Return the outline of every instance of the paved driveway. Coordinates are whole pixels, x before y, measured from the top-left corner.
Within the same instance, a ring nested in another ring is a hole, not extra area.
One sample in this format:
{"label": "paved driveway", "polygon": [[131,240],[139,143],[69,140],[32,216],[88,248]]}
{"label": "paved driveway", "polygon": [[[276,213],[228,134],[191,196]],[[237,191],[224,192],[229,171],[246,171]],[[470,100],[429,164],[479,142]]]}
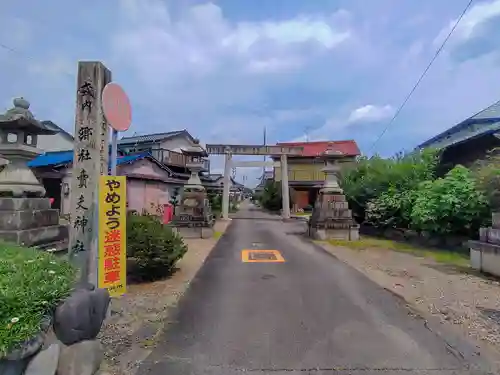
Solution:
{"label": "paved driveway", "polygon": [[[465,342],[460,342],[462,355],[446,343],[445,339],[426,327],[423,320],[412,315],[403,303],[390,293],[380,288],[356,271],[315,246],[292,235],[299,229],[299,223],[284,223],[264,213],[245,208],[236,217],[207,260],[179,305],[174,321],[169,324],[157,347],[139,370],[139,374],[169,375],[178,374],[206,374],[229,375],[250,372],[260,374],[356,374],[477,374],[485,372],[469,369],[469,356],[474,350]],[[274,250],[278,252],[256,252],[255,250]],[[242,250],[253,250],[242,255]]]}

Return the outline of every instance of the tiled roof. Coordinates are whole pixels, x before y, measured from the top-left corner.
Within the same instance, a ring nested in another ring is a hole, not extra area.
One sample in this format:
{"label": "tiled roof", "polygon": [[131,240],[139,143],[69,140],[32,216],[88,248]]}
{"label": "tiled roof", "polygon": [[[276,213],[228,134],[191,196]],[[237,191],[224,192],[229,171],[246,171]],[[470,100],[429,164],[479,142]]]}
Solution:
{"label": "tiled roof", "polygon": [[302,156],[307,157],[320,156],[328,150],[338,151],[347,156],[356,156],[360,155],[360,151],[355,141],[353,140],[345,140],[343,141],[328,141],[306,142],[285,142],[279,143],[276,145],[291,146],[296,146],[303,147],[303,152]]}
{"label": "tiled roof", "polygon": [[72,135],[62,128],[53,122],[49,120],[43,120],[45,121],[41,121],[41,122],[44,126],[48,128],[56,131],[60,133],[67,138],[72,141],[74,140],[74,139],[73,135]]}
{"label": "tiled roof", "polygon": [[[468,118],[456,125],[448,129],[429,139],[417,146],[417,149],[421,148],[432,147],[445,148],[454,144],[460,143],[479,135],[484,135],[497,132],[500,128],[500,100],[485,109]],[[458,133],[462,133],[464,134],[456,139],[455,138]]]}
{"label": "tiled roof", "polygon": [[157,142],[162,141],[169,138],[174,137],[181,134],[181,133],[186,132],[185,130],[179,130],[177,131],[173,131],[153,134],[141,135],[137,136],[125,137],[121,138],[118,142],[119,145],[128,144],[138,143]]}

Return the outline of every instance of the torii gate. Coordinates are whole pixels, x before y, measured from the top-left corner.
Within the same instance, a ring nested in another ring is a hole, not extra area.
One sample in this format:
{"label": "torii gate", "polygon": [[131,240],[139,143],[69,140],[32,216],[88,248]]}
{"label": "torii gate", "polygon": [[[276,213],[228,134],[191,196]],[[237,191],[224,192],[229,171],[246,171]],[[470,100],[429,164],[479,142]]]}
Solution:
{"label": "torii gate", "polygon": [[[225,221],[229,219],[229,209],[230,175],[232,167],[259,167],[270,166],[274,167],[281,166],[281,170],[282,176],[281,180],[282,190],[282,216],[285,220],[290,218],[290,205],[287,156],[298,156],[302,155],[303,147],[289,146],[244,145],[216,144],[207,144],[205,148],[208,154],[217,155],[225,155],[225,162],[223,186],[222,213],[222,217]],[[280,162],[268,161],[242,161],[236,162],[232,161],[232,155],[278,156],[280,156]]]}

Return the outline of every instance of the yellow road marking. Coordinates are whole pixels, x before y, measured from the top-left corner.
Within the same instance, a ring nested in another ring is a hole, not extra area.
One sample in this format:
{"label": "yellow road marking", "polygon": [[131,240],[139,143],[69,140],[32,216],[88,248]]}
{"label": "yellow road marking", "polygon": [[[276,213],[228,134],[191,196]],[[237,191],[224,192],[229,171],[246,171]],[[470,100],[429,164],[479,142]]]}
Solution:
{"label": "yellow road marking", "polygon": [[245,249],[241,251],[242,262],[257,263],[268,263],[285,262],[285,260],[281,254],[278,250],[257,250],[253,249],[251,250]]}

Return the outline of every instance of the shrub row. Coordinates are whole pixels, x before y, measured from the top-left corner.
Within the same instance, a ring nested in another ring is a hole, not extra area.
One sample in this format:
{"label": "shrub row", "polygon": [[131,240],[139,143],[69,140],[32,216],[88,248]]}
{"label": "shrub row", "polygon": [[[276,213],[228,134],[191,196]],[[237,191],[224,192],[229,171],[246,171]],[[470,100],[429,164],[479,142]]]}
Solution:
{"label": "shrub row", "polygon": [[350,168],[343,171],[341,178],[341,184],[358,221],[368,223],[381,228],[400,228],[441,235],[463,235],[476,238],[479,227],[487,225],[491,217],[491,210],[493,205],[492,180],[498,176],[499,169],[491,168],[491,161],[476,165],[471,170],[459,164],[442,177],[436,177],[436,171],[439,161],[439,153],[434,150],[425,150],[409,155],[398,155],[392,158],[384,159],[377,156],[370,158],[362,157]]}

